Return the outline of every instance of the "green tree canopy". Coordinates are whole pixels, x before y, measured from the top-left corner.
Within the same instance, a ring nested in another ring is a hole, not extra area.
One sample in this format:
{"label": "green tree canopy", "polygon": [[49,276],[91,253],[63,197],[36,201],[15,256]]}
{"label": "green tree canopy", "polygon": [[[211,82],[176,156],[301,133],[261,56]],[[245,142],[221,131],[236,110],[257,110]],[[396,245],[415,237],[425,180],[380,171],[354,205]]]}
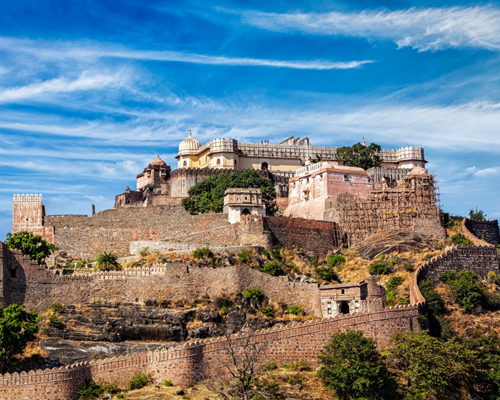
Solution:
{"label": "green tree canopy", "polygon": [[224,197],[224,192],[229,188],[260,188],[262,195],[262,199],[265,205],[268,214],[272,214],[275,209],[275,201],[276,193],[271,181],[262,177],[256,170],[245,170],[240,173],[221,174],[210,177],[190,188],[188,192],[188,197],[182,201],[183,207],[192,214],[198,214],[212,211],[219,213],[223,211]]}
{"label": "green tree canopy", "polygon": [[35,334],[38,330],[38,323],[41,319],[35,311],[29,312],[25,311],[23,305],[12,304],[7,307],[0,310],[0,365],[3,373],[12,361],[13,357],[23,352],[28,342],[34,340]]}
{"label": "green tree canopy", "polygon": [[479,220],[483,221],[486,220],[487,215],[485,214],[483,210],[478,210],[476,206],[476,209],[470,209],[469,214],[469,218],[475,220]]}
{"label": "green tree canopy", "polygon": [[106,271],[121,270],[122,268],[121,264],[118,262],[118,258],[116,254],[109,252],[103,252],[98,258],[97,256],[96,262],[97,268],[103,271]]}
{"label": "green tree canopy", "polygon": [[340,400],[355,399],[375,399],[394,398],[394,382],[391,378],[372,339],[367,338],[359,331],[348,330],[348,331],[334,333],[330,341],[325,347],[320,357],[322,367],[317,374],[329,388],[335,390]]}
{"label": "green tree canopy", "polygon": [[425,331],[419,332],[402,332],[394,335],[390,352],[388,357],[390,365],[404,387],[406,398],[415,400],[432,399],[449,399],[458,393],[469,392],[478,373],[476,366],[478,362],[475,351],[471,350],[455,339],[443,341],[431,336]]}
{"label": "green tree canopy", "polygon": [[49,256],[58,248],[55,245],[46,241],[40,235],[35,235],[31,232],[22,231],[12,234],[8,233],[6,243],[7,247],[11,250],[20,250],[25,255],[29,256],[31,260],[35,260],[40,264],[45,264],[45,258]]}
{"label": "green tree canopy", "polygon": [[337,149],[337,158],[346,166],[359,167],[365,170],[373,167],[377,167],[381,165],[382,159],[379,155],[381,149],[380,145],[372,143],[369,146],[357,143],[350,147],[341,147]]}

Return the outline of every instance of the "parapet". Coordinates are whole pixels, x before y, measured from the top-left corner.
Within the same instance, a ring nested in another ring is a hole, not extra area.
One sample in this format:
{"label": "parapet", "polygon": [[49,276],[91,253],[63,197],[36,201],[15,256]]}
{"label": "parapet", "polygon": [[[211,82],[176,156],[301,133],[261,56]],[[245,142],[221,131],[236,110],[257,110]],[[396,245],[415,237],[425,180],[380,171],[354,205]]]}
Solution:
{"label": "parapet", "polygon": [[22,202],[29,202],[42,203],[42,194],[14,194],[13,197],[13,202],[17,203]]}

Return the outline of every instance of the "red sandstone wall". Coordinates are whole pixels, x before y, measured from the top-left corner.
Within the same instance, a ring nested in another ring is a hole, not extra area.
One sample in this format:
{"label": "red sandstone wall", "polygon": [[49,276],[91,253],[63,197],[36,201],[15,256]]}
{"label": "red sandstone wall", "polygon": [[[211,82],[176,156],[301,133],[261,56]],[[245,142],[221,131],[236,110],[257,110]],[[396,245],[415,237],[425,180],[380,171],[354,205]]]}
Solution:
{"label": "red sandstone wall", "polygon": [[[74,365],[57,369],[0,376],[0,398],[4,400],[76,400],[75,390],[86,379],[91,378],[97,381],[102,379],[123,385],[136,374],[142,372],[151,372],[156,380],[160,382],[164,379],[171,379],[175,385],[188,385],[207,375],[220,374],[224,363],[228,360],[226,339],[217,338],[189,343],[168,350],[108,359]],[[418,329],[416,318],[418,314],[418,306],[406,306],[375,312],[341,316],[319,321],[310,321],[280,328],[276,328],[259,331],[252,339],[260,343],[269,342],[269,347],[259,362],[275,361],[281,363],[308,359],[312,366],[316,366],[317,356],[334,331],[351,328],[362,330],[366,335],[376,339],[380,345],[385,345],[389,336],[397,332]],[[231,339],[235,346],[246,342],[242,335],[233,335]]]}
{"label": "red sandstone wall", "polygon": [[293,218],[281,217],[267,217],[266,220],[268,229],[270,230],[275,243],[290,248],[302,249],[307,253],[311,255],[324,255],[331,251],[339,246],[338,229],[336,223],[331,222]]}

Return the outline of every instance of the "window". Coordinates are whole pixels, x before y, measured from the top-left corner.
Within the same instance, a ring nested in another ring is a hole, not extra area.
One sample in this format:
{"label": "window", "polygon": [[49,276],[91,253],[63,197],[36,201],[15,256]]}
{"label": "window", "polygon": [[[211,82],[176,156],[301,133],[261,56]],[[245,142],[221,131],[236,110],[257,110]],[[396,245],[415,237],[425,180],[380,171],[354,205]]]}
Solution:
{"label": "window", "polygon": [[341,294],[345,294],[345,290],[343,289],[341,289]]}
{"label": "window", "polygon": [[183,161],[183,166],[186,167],[187,165],[187,161]]}
{"label": "window", "polygon": [[234,165],[237,166],[237,160],[234,160]]}
{"label": "window", "polygon": [[217,159],[217,163],[216,161],[217,165],[218,165],[222,164],[221,163],[220,159]]}
{"label": "window", "polygon": [[348,175],[344,175],[344,181],[350,181],[350,179]]}
{"label": "window", "polygon": [[16,269],[12,269],[11,268],[10,273],[11,278],[16,278]]}

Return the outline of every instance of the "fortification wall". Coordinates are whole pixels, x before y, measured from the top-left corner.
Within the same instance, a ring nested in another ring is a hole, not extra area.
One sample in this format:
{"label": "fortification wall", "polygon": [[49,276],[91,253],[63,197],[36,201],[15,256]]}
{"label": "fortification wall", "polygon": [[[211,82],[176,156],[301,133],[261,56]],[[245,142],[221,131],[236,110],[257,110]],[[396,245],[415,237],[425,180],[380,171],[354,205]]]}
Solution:
{"label": "fortification wall", "polygon": [[338,226],[332,222],[312,220],[281,217],[266,217],[266,225],[270,232],[276,244],[280,244],[289,248],[303,249],[307,253],[313,255],[325,255],[334,249],[339,247]]}
{"label": "fortification wall", "polygon": [[132,268],[116,272],[99,272],[89,273],[77,272],[71,275],[55,276],[49,270],[38,270],[39,276],[32,276],[38,272],[26,272],[24,282],[19,278],[21,286],[10,280],[10,301],[25,305],[27,309],[45,312],[52,302],[57,301],[63,304],[81,304],[105,301],[107,303],[129,303],[142,305],[151,300],[166,300],[192,302],[200,296],[207,295],[213,298],[220,296],[222,292],[233,293],[242,291],[249,288],[260,288],[273,301],[299,305],[309,313],[320,316],[321,312],[318,289],[316,284],[289,282],[286,277],[274,277],[252,269],[232,266],[224,268],[211,268],[189,267],[183,264],[170,263],[156,265],[151,268]]}
{"label": "fortification wall", "polygon": [[[484,245],[488,244],[495,245],[500,243],[500,238],[499,225],[497,220],[488,221],[470,220],[472,219],[463,218],[462,224],[464,235],[474,242],[475,245]],[[474,239],[470,237],[472,235]]]}
{"label": "fortification wall", "polygon": [[491,246],[460,246],[452,248],[442,255],[431,260],[418,268],[413,277],[410,286],[410,297],[411,303],[421,302],[425,301],[418,288],[418,284],[424,280],[429,280],[435,283],[440,283],[439,277],[442,273],[448,271],[454,271],[458,272],[466,270],[470,270],[482,278],[486,278],[489,271],[493,271],[497,274],[500,272],[499,267],[499,261],[495,247]]}
{"label": "fortification wall", "polygon": [[[220,376],[225,371],[224,366],[230,363],[227,338],[218,338],[189,343],[166,350],[89,362],[51,370],[6,374],[0,377],[0,398],[7,400],[72,400],[77,398],[75,392],[85,379],[104,380],[124,385],[138,373],[151,372],[157,383],[169,378],[175,385],[189,385],[210,375]],[[258,359],[260,363],[274,361],[280,364],[307,359],[313,367],[317,367],[317,356],[334,331],[350,328],[361,330],[368,336],[374,338],[381,345],[386,344],[389,336],[397,332],[417,329],[418,306],[406,306],[375,312],[341,316],[319,321],[311,321],[260,331],[248,340],[242,335],[234,335],[229,339],[237,352],[247,343],[267,344],[267,348]]]}
{"label": "fortification wall", "polygon": [[129,208],[122,208],[102,211],[91,217],[83,215],[74,215],[50,216],[46,217],[46,225],[54,226],[55,234],[55,243],[60,249],[65,251],[74,257],[86,260],[94,258],[104,252],[112,252],[120,256],[128,256],[130,242],[151,240],[156,241],[171,237],[209,231],[216,228],[227,226],[227,216],[220,214],[189,215],[181,206],[159,206],[157,207]]}

